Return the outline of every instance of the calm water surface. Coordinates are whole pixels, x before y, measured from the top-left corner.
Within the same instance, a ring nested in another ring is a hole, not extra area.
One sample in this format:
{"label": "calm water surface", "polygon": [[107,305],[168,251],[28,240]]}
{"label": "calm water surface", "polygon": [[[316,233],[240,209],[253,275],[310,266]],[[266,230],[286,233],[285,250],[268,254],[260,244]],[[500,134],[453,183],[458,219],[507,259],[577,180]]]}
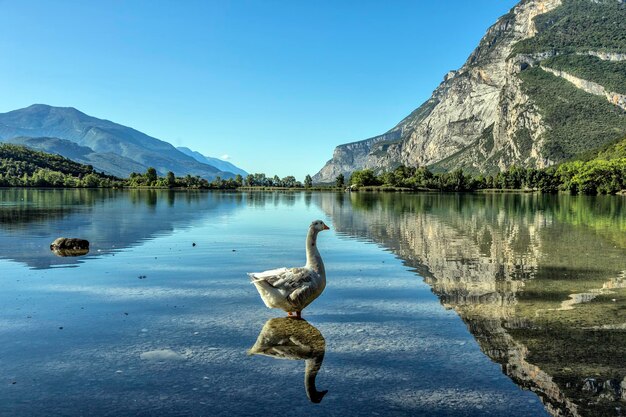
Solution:
{"label": "calm water surface", "polygon": [[[584,197],[524,195],[241,193],[4,189],[0,197],[0,416],[181,416],[284,415],[357,416],[387,415],[470,416],[617,416],[626,414],[626,202],[622,197]],[[329,282],[323,295],[304,311],[305,322],[283,319],[283,312],[266,309],[245,273],[304,263],[304,239],[310,220],[322,218],[332,229],[319,235],[318,245],[325,262]],[[81,237],[92,242],[88,256],[58,258],[47,246],[58,236]]]}

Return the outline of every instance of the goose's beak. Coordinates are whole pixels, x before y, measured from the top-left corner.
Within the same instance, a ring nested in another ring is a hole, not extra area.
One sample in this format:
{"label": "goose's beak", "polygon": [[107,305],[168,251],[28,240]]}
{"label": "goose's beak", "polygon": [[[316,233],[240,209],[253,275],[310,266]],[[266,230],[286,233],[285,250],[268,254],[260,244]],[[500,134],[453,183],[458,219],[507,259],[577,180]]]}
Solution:
{"label": "goose's beak", "polygon": [[330,228],[326,225],[324,224],[323,230],[329,230]]}

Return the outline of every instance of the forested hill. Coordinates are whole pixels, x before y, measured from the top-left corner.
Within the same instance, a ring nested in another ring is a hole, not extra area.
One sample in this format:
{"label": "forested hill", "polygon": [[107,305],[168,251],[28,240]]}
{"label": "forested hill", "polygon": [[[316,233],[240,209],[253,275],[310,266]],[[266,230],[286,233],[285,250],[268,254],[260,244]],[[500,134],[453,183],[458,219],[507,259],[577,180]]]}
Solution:
{"label": "forested hill", "polygon": [[21,186],[25,185],[48,186],[96,186],[107,185],[120,180],[115,177],[102,174],[95,171],[92,166],[78,163],[61,156],[32,150],[27,147],[7,144],[0,144],[0,186]]}
{"label": "forested hill", "polygon": [[576,160],[587,161],[594,160],[605,160],[622,159],[626,159],[626,137],[620,140],[612,142],[600,148],[589,151],[579,156]]}

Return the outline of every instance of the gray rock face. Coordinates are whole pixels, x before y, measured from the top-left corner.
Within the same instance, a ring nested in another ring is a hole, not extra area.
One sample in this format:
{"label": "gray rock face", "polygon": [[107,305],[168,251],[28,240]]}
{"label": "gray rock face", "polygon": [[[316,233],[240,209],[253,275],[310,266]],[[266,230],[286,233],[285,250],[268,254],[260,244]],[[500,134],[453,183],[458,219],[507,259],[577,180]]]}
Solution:
{"label": "gray rock face", "polygon": [[329,182],[334,181],[339,174],[348,174],[358,167],[372,166],[378,162],[379,156],[373,151],[378,150],[383,153],[395,142],[401,138],[400,130],[393,130],[385,134],[377,136],[361,141],[341,145],[335,148],[332,159],[313,177],[313,182]]}
{"label": "gray rock face", "polygon": [[602,51],[590,51],[586,53],[588,54],[587,55],[595,56],[603,60],[620,62],[618,61],[626,61],[626,54],[622,53],[614,53]]}
{"label": "gray rock face", "polygon": [[[561,4],[561,0],[524,0],[508,13],[502,17],[489,29],[477,48],[458,71],[448,73],[431,98],[387,133],[367,140],[337,147],[332,159],[312,179],[317,182],[331,182],[340,173],[347,175],[357,169],[371,168],[377,170],[400,165],[422,166],[443,163],[442,167],[447,169],[446,160],[453,159],[451,166],[480,171],[493,170],[493,165],[503,169],[515,163],[525,163],[541,167],[552,163],[541,155],[541,133],[545,128],[538,111],[522,91],[518,72],[529,63],[512,56],[513,47],[517,42],[534,36],[537,32],[533,20],[536,16],[553,10]],[[516,138],[521,134],[529,136],[533,144],[531,151],[518,149]],[[400,136],[395,141],[385,145],[385,150],[375,146],[387,135]]]}

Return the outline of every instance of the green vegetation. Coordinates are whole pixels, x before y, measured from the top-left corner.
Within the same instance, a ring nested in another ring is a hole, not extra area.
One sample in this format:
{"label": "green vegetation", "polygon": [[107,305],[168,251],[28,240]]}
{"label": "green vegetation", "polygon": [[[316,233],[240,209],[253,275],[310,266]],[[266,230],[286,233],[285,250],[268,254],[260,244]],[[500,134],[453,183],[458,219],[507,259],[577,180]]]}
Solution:
{"label": "green vegetation", "polygon": [[415,190],[462,191],[471,191],[485,189],[515,189],[538,190],[548,193],[553,193],[559,191],[567,191],[573,194],[614,194],[626,188],[626,158],[610,159],[594,159],[587,161],[575,161],[564,163],[556,167],[551,167],[546,169],[522,168],[514,166],[506,171],[486,176],[481,175],[475,176],[465,174],[461,169],[448,173],[434,173],[424,167],[418,168],[401,166],[391,172],[387,172],[377,175],[371,170],[354,171],[350,179],[350,185],[357,187],[380,186],[384,188],[394,187]]}
{"label": "green vegetation", "polygon": [[610,92],[626,94],[626,62],[622,61],[616,62],[610,61],[606,61],[594,56],[584,55],[568,55],[556,56],[543,61],[541,64],[553,69],[564,71],[577,77],[597,83],[601,85]]}
{"label": "green vegetation", "polygon": [[165,188],[209,189],[235,189],[243,185],[241,176],[240,175],[233,179],[222,179],[218,176],[212,182],[198,176],[187,175],[184,177],[176,177],[172,171],[168,172],[165,177],[159,177],[154,168],[150,167],[144,174],[136,173],[131,173],[128,179],[123,181],[123,186],[133,188],[142,187]]}
{"label": "green vegetation", "polygon": [[617,141],[597,150],[596,159],[609,160],[613,159],[626,158],[626,137],[624,139]]}
{"label": "green vegetation", "polygon": [[128,179],[123,179],[97,172],[91,166],[77,163],[61,156],[32,150],[24,146],[5,144],[0,144],[0,187],[48,187],[69,188],[130,187],[152,187],[167,188],[182,187],[196,189],[233,189],[242,185],[241,175],[233,179],[223,180],[219,177],[211,182],[197,176],[175,177],[174,173],[170,172],[164,177],[159,177],[156,170],[150,166],[144,174],[132,173]]}
{"label": "green vegetation", "polygon": [[626,158],[626,138],[623,138],[609,142],[601,147],[584,152],[571,159],[570,161],[576,160],[585,161],[589,161],[593,159],[610,160],[615,159]]}
{"label": "green vegetation", "polygon": [[4,144],[0,144],[0,186],[66,187],[70,188],[79,187],[112,187],[121,185],[121,180],[115,177],[96,172],[92,166],[80,164],[60,156],[34,151],[22,146]]}
{"label": "green vegetation", "polygon": [[244,181],[241,175],[236,175],[234,179],[224,179],[217,177],[212,182],[198,176],[187,175],[183,177],[177,177],[171,171],[161,178],[154,167],[149,167],[145,173],[131,173],[128,179],[123,179],[95,172],[92,166],[80,164],[60,156],[32,150],[24,146],[4,144],[0,144],[0,187],[51,187],[68,188],[95,187],[166,188],[211,189],[236,189],[242,187],[283,188],[294,189],[303,188],[312,189],[313,183],[310,175],[306,176],[304,185],[293,176],[288,176],[281,179],[276,175],[271,178],[262,173],[249,174]]}
{"label": "green vegetation", "polygon": [[312,178],[308,173],[305,178],[304,183],[305,188],[311,188],[313,184],[312,182]]}
{"label": "green vegetation", "polygon": [[343,188],[345,184],[345,178],[343,174],[341,173],[336,177],[335,186],[338,188]]}
{"label": "green vegetation", "polygon": [[554,161],[563,161],[589,150],[598,148],[608,143],[626,136],[626,112],[610,103],[603,97],[591,95],[580,90],[567,81],[546,72],[539,68],[531,68],[520,73],[523,88],[540,109],[546,125],[551,126],[545,133],[545,153],[548,158]]}
{"label": "green vegetation", "polygon": [[303,186],[301,182],[297,181],[294,176],[288,176],[281,179],[276,174],[273,178],[268,177],[263,173],[257,173],[253,174],[249,174],[245,180],[244,185],[248,187],[263,187],[286,188],[302,188]]}
{"label": "green vegetation", "polygon": [[626,8],[623,3],[613,0],[600,0],[595,2],[587,0],[565,0],[561,6],[548,13],[537,16],[535,22],[538,32],[536,36],[517,43],[513,50],[513,54],[524,53],[531,53],[548,51],[569,52],[607,51],[614,52],[626,52]]}
{"label": "green vegetation", "polygon": [[[573,194],[613,194],[626,189],[626,138],[600,149],[590,158],[568,162],[543,170],[528,168],[512,167],[507,171],[488,176],[467,174],[460,170],[434,173],[425,167],[409,167],[401,166],[390,172],[385,172],[379,175],[369,169],[353,172],[348,183],[352,188],[375,187],[384,190],[414,190],[469,191],[485,189],[523,189],[547,192],[567,191]],[[312,178],[308,174],[303,184],[290,175],[281,179],[276,175],[271,178],[262,173],[250,174],[244,180],[239,174],[233,179],[215,178],[212,182],[198,176],[176,177],[172,171],[161,178],[152,166],[143,174],[133,172],[127,180],[98,173],[91,166],[79,164],[60,156],[31,150],[23,146],[0,144],[0,187],[57,187],[62,188],[103,187],[215,189],[236,189],[244,187],[302,189],[313,189]],[[336,187],[343,188],[345,177],[341,175],[336,178]]]}

